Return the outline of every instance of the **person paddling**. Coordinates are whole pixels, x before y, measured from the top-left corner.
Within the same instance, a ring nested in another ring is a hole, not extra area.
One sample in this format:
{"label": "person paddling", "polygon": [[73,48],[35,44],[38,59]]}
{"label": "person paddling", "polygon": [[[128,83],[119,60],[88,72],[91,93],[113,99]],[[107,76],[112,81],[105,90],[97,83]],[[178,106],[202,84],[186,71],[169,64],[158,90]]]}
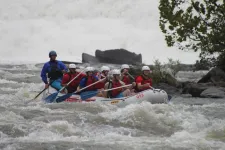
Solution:
{"label": "person paddling", "polygon": [[85,78],[85,74],[81,73],[76,71],[76,65],[74,64],[69,64],[69,72],[64,74],[62,80],[61,84],[62,86],[66,86],[70,81],[76,77],[76,79],[71,82],[66,88],[68,92],[68,93],[72,93],[76,91],[78,86],[79,86],[80,82],[81,81],[84,76]]}
{"label": "person paddling", "polygon": [[98,78],[101,79],[105,78],[107,79],[102,82],[100,82],[95,86],[99,89],[104,89],[106,82],[110,81],[109,80],[109,78],[108,74],[110,70],[111,69],[107,66],[102,66],[101,68],[101,72]]}
{"label": "person paddling", "polygon": [[[45,88],[48,88],[50,83],[51,83],[51,87],[55,88],[56,90],[60,90],[62,88],[61,83],[62,77],[64,72],[65,74],[67,70],[67,69],[65,65],[60,61],[56,60],[57,54],[55,51],[50,51],[49,54],[50,61],[46,62],[43,67],[41,72],[41,76],[42,80],[45,84]],[[47,78],[50,78],[50,81],[48,82]],[[47,75],[48,73],[48,77]]]}
{"label": "person paddling", "polygon": [[[106,95],[108,96],[106,97],[113,98],[119,98],[129,96],[131,95],[130,87],[131,88],[136,86],[135,81],[132,85],[132,86],[124,88],[120,88],[110,91],[108,91]],[[105,89],[117,88],[118,87],[124,86],[125,84],[124,82],[120,80],[120,70],[116,69],[115,68],[112,72],[113,77],[112,81],[107,82],[105,85]]]}
{"label": "person paddling", "polygon": [[143,90],[151,89],[152,84],[152,80],[149,76],[150,73],[152,72],[148,66],[143,66],[142,69],[142,74],[136,77],[135,80],[135,81],[137,85],[135,90],[138,92],[145,91]]}
{"label": "person paddling", "polygon": [[[92,67],[88,67],[84,70],[86,70],[85,73],[86,71],[86,76],[81,80],[79,85],[77,89],[77,92],[81,92],[82,95],[89,95],[90,97],[98,95],[96,96],[101,96],[103,95],[99,92],[95,92],[98,91],[98,87],[96,87],[96,84],[94,85],[93,86],[92,84],[96,82],[99,80],[94,74],[94,68]],[[92,85],[89,87],[82,91],[79,90],[88,86],[90,85]]]}
{"label": "person paddling", "polygon": [[129,65],[125,64],[124,63],[121,67],[121,81],[123,81],[126,85],[131,84],[131,80],[128,73],[130,68]]}

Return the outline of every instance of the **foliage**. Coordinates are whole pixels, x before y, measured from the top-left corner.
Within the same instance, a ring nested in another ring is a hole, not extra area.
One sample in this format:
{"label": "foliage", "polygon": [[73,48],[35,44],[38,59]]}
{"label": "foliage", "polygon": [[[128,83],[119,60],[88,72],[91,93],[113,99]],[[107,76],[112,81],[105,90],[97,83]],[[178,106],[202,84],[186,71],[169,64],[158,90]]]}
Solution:
{"label": "foliage", "polygon": [[225,2],[220,0],[160,0],[159,11],[160,9],[160,19],[159,23],[161,30],[165,35],[165,39],[168,46],[177,46],[183,50],[192,50],[196,51],[200,50],[200,57],[203,58],[209,55],[216,54],[220,55],[224,52],[225,48],[225,25],[224,27],[225,19]]}
{"label": "foliage", "polygon": [[179,60],[176,61],[171,58],[168,58],[168,62],[163,64],[157,59],[154,61],[154,66],[152,74],[152,76],[154,83],[157,83],[162,82],[167,83],[171,85],[176,85],[176,81],[175,76],[180,69],[181,69],[181,65]]}
{"label": "foliage", "polygon": [[[174,61],[174,60],[170,58],[169,60],[168,58],[168,62],[163,64],[157,59],[154,61],[154,65],[148,66],[151,68],[152,72],[152,74],[150,75],[153,80],[153,84],[156,84],[162,82],[167,83],[171,85],[176,85],[176,81],[175,76],[178,71],[179,71],[181,64],[180,66],[180,61]],[[138,75],[142,74],[141,67],[143,66],[136,66],[138,67],[134,67],[130,68],[129,73],[133,75],[134,77]]]}
{"label": "foliage", "polygon": [[215,65],[215,58],[202,58],[201,60],[197,60],[195,64],[195,71],[202,70],[208,70]]}

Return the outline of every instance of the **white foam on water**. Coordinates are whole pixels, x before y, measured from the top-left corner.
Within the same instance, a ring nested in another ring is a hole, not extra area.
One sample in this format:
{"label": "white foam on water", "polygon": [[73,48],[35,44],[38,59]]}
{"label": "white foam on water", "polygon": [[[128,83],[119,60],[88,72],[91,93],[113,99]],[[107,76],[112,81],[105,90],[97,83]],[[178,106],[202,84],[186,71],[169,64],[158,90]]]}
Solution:
{"label": "white foam on water", "polygon": [[[187,111],[191,106],[177,105],[170,105],[167,109],[162,105],[141,104],[142,105],[130,105],[124,108],[119,109],[115,112],[110,112],[109,114],[106,112],[101,114],[110,120],[114,121],[118,120],[122,123],[131,122],[131,126],[135,127],[135,124],[148,123],[149,127],[152,123],[156,122],[156,126],[161,126],[162,130],[164,125],[168,128],[175,127],[175,132],[170,138],[166,138],[167,142],[176,147],[181,147],[186,148],[206,145],[206,147],[212,147],[216,145],[220,147],[221,142],[210,141],[206,140],[208,132],[214,129],[223,129],[225,121],[219,119],[213,120],[213,122],[204,115],[202,115],[200,111],[196,110],[197,111]],[[139,119],[137,115],[138,111],[144,111],[149,115],[145,116],[143,113],[140,117],[144,117],[144,120],[143,122],[139,122]],[[148,118],[145,117],[151,117],[150,122],[147,121]],[[150,126],[149,130],[155,130],[151,127]],[[158,110],[163,112],[157,114]],[[158,139],[157,135],[155,138]],[[145,111],[145,109],[148,110],[149,111]],[[159,110],[156,108],[160,108]],[[135,117],[136,114],[136,119]]]}
{"label": "white foam on water", "polygon": [[11,111],[6,111],[0,114],[0,120],[4,121],[3,120],[6,122],[14,122],[16,120],[24,120],[24,118],[22,116]]}
{"label": "white foam on water", "polygon": [[42,130],[42,131],[37,130],[37,131],[30,133],[28,136],[20,138],[22,141],[37,142],[53,141],[60,141],[60,139],[63,139],[63,135],[59,134],[49,131]]}
{"label": "white foam on water", "polygon": [[[201,106],[195,106],[193,111],[189,110],[193,106],[177,105],[170,104],[172,105],[159,104],[155,105],[145,102],[138,104],[132,104],[122,108],[116,108],[105,105],[104,112],[98,113],[93,115],[89,112],[83,111],[77,111],[74,108],[74,113],[79,114],[80,118],[85,122],[78,122],[70,123],[65,120],[53,120],[47,123],[40,121],[32,121],[28,123],[32,128],[27,136],[21,137],[15,139],[4,137],[2,143],[14,140],[18,142],[32,143],[53,142],[75,142],[79,143],[86,142],[91,142],[105,144],[115,144],[115,142],[122,145],[132,146],[137,148],[150,146],[167,146],[177,148],[193,148],[191,149],[200,148],[205,149],[212,148],[216,146],[220,147],[224,146],[224,143],[220,141],[211,140],[207,138],[208,133],[216,129],[220,130],[223,129],[225,121],[220,119],[213,119],[213,120],[202,114],[202,110]],[[71,110],[56,108],[58,104],[54,104],[50,107],[54,107],[55,109],[46,108],[45,105],[38,105],[23,107],[21,107],[21,110],[35,110],[44,111],[48,115],[60,114],[62,115],[71,113]],[[14,113],[8,112],[3,114],[2,117],[6,116],[12,118],[8,121],[13,121],[20,120],[19,123],[25,119],[17,115]],[[143,132],[149,132],[153,136],[145,136],[147,135],[139,136],[135,135],[136,132],[141,132],[138,130],[143,130]],[[204,108],[214,107],[219,107],[219,105],[214,104],[205,106]],[[158,131],[162,130],[165,135],[171,131],[171,135],[164,136]],[[94,122],[99,121],[99,116],[104,121],[96,124]],[[119,126],[115,126],[115,122],[119,124]],[[96,104],[93,108],[98,108]],[[91,117],[98,117],[95,119]],[[88,108],[92,109],[89,105]],[[47,115],[45,119],[48,119]],[[5,118],[0,118],[0,120]]]}
{"label": "white foam on water", "polygon": [[16,148],[14,146],[16,145],[8,145],[2,150],[16,150]]}
{"label": "white foam on water", "polygon": [[[17,70],[21,71],[26,70],[35,71],[35,70],[39,71],[41,69],[35,65],[37,65],[36,63],[34,64],[27,62],[26,62],[19,64],[15,64],[12,62],[13,63],[9,62],[7,63],[0,63],[2,66],[0,68],[3,73],[5,69],[6,70],[14,70],[12,71]],[[4,68],[4,65],[8,65],[6,66]],[[20,65],[22,66],[19,66]]]}
{"label": "white foam on water", "polygon": [[0,139],[4,139],[9,137],[1,131],[0,132]]}
{"label": "white foam on water", "polygon": [[2,75],[4,77],[9,78],[7,77],[12,78],[24,78],[36,76],[33,74],[22,73],[18,73],[14,74],[6,71],[0,71],[0,72]]}
{"label": "white foam on water", "polygon": [[2,91],[15,92],[19,90],[19,88],[14,89],[12,88],[7,88],[3,87],[1,88],[0,88]]}
{"label": "white foam on water", "polygon": [[0,79],[0,83],[4,83],[2,84],[7,83],[17,84],[19,83],[15,81],[11,81],[4,79]]}
{"label": "white foam on water", "polygon": [[[32,91],[41,91],[44,87],[43,83],[22,83],[20,88],[11,94],[0,94],[0,123],[5,126],[9,123],[15,125],[12,127],[22,132],[22,136],[16,137],[9,135],[0,133],[1,138],[0,143],[2,144],[19,143],[10,146],[18,150],[18,145],[25,143],[29,145],[29,143],[38,145],[41,143],[52,144],[52,142],[62,143],[67,142],[77,143],[83,145],[89,142],[91,146],[102,145],[110,145],[117,144],[122,149],[124,145],[136,149],[161,149],[165,148],[176,149],[223,149],[225,146],[223,140],[224,125],[225,121],[219,114],[223,112],[224,104],[219,104],[215,101],[206,105],[188,105],[172,103],[168,105],[166,104],[152,104],[145,102],[138,104],[132,104],[120,108],[113,105],[103,105],[99,103],[77,104],[73,103],[51,104],[44,104],[40,101],[41,96],[32,103],[24,106],[24,102],[33,98],[38,93]],[[181,102],[191,100],[187,98],[175,97]],[[20,83],[14,82],[9,85],[13,86]],[[10,88],[2,87],[3,90],[10,90]],[[11,81],[3,80],[0,81],[7,83]],[[7,145],[5,149],[10,148]],[[188,72],[188,76],[192,74]]]}
{"label": "white foam on water", "polygon": [[[154,59],[158,59],[163,62],[167,61],[167,57],[178,59],[183,63],[193,63],[198,57],[198,53],[181,51],[174,47],[168,48],[164,39],[164,36],[160,30],[159,25],[159,13],[158,9],[159,1],[147,0],[141,0],[137,1],[129,0],[124,1],[118,0],[89,0],[75,1],[67,0],[63,1],[57,0],[34,1],[24,0],[9,0],[6,2],[0,2],[0,8],[1,12],[0,17],[0,47],[1,63],[26,63],[43,62],[48,59],[48,52],[52,49],[58,51],[58,60],[76,61],[80,62],[82,52],[93,54],[96,49],[103,49],[124,48],[133,52],[142,53],[143,62],[148,63],[153,63]],[[166,52],[170,53],[167,55],[161,55]]]}
{"label": "white foam on water", "polygon": [[196,82],[199,80],[210,71],[206,70],[203,70],[201,71],[194,71],[196,72],[192,71],[179,71],[176,75],[176,79],[179,81],[183,82],[187,81]]}

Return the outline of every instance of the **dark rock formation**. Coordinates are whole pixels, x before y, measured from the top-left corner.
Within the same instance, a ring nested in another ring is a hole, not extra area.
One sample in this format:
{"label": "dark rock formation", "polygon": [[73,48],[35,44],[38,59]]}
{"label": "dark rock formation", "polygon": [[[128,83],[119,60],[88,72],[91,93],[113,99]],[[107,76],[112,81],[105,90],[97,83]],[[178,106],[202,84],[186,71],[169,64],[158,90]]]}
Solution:
{"label": "dark rock formation", "polygon": [[207,73],[203,78],[198,81],[198,83],[205,83],[210,82],[214,83],[218,82],[225,81],[225,72],[221,69],[217,67],[214,68]]}
{"label": "dark rock formation", "polygon": [[198,83],[200,84],[196,83],[188,83],[185,85],[184,86],[182,90],[182,94],[191,94],[193,98],[194,97],[200,97],[201,93],[205,90],[210,87],[213,87],[213,84],[211,83]]}
{"label": "dark rock formation", "polygon": [[183,83],[182,95],[183,94],[191,94],[193,98],[194,97],[200,97],[217,98],[221,98],[225,97],[225,92],[224,94],[225,88],[225,82],[209,83],[195,83],[185,82],[187,83]]}
{"label": "dark rock formation", "polygon": [[119,64],[141,64],[142,62],[142,55],[140,54],[137,55],[137,54],[130,52],[124,49],[114,49],[112,50],[105,50],[107,51],[96,50],[95,55],[98,60],[102,63],[106,63]]}
{"label": "dark rock formation", "polygon": [[99,63],[99,60],[95,57],[91,55],[84,53],[82,53],[82,62],[85,63]]}
{"label": "dark rock formation", "polygon": [[225,91],[224,93],[225,89],[224,88],[218,87],[211,87],[203,91],[200,95],[201,97],[208,98],[224,98],[225,96]]}

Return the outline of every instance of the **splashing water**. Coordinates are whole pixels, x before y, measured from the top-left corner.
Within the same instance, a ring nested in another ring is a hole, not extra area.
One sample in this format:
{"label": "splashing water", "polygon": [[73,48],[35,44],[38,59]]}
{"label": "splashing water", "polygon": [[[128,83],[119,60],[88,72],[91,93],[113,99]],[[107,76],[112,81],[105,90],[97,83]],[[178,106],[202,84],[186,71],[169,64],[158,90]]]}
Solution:
{"label": "splashing water", "polygon": [[[113,105],[102,105],[98,103],[79,104],[72,103],[44,104],[38,98],[35,102],[24,106],[24,102],[34,97],[37,93],[36,91],[43,89],[43,84],[39,83],[34,83],[28,79],[28,81],[21,83],[17,81],[22,79],[13,78],[18,74],[14,72],[0,80],[2,85],[0,91],[0,149],[10,150],[11,149],[38,149],[117,149],[164,149],[175,150],[202,149],[207,150],[216,149],[223,149],[225,145],[224,140],[224,127],[225,120],[224,116],[225,110],[224,100],[175,97],[170,104],[152,104],[145,102],[138,104],[131,104],[121,108]],[[29,74],[40,80],[36,69],[33,70],[28,67],[23,70],[30,70]],[[5,74],[5,72],[0,72],[0,74]],[[25,74],[24,78],[28,78]]]}

